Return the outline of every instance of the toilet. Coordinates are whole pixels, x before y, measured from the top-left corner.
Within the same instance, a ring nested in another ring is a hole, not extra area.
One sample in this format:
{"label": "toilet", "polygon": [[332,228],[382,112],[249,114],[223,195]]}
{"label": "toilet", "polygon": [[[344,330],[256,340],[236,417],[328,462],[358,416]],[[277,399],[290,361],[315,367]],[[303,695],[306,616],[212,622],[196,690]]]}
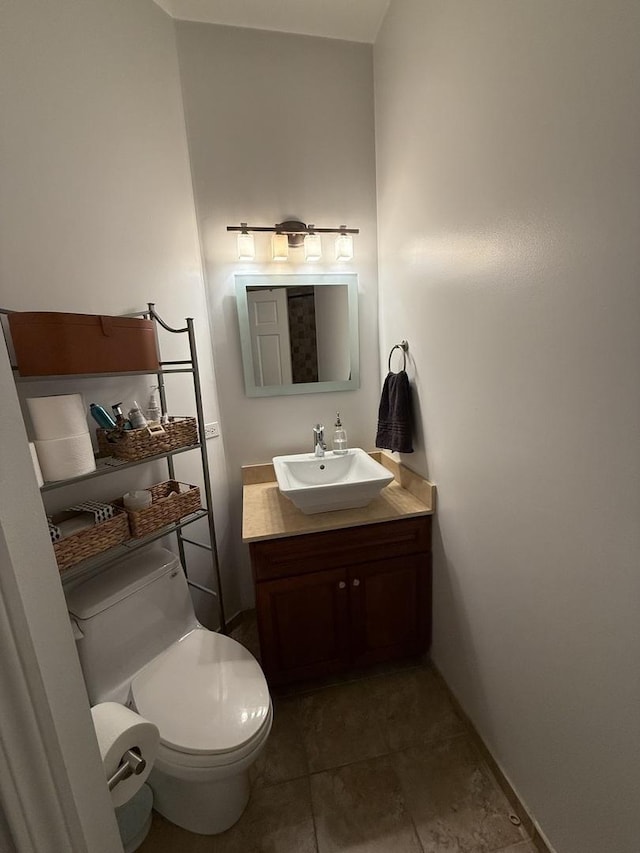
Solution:
{"label": "toilet", "polygon": [[249,768],[263,749],[272,726],[272,707],[266,680],[256,659],[241,645],[227,636],[207,630],[197,622],[185,576],[177,556],[162,547],[141,551],[66,590],[67,603],[91,705],[112,700],[126,705],[159,727],[160,747],[148,782],[154,792],[154,808],[172,822],[192,832],[208,835],[223,832],[238,820],[249,800]]}

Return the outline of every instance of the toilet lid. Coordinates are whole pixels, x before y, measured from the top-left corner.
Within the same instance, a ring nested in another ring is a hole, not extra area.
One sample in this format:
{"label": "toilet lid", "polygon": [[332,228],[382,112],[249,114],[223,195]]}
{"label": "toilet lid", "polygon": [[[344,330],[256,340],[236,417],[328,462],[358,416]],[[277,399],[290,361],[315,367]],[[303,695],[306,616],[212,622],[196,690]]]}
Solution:
{"label": "toilet lid", "polygon": [[148,664],[132,681],[132,696],[138,713],[158,726],[162,743],[178,751],[194,754],[227,752],[238,748],[257,734],[267,718],[270,702],[267,683],[258,662],[243,646],[226,636],[201,628],[196,628]]}

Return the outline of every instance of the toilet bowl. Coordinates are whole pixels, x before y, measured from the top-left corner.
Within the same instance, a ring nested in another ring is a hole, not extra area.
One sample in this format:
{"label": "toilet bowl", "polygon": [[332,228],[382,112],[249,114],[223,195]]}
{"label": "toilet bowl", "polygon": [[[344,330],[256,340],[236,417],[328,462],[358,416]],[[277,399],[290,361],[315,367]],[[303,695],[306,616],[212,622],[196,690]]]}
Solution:
{"label": "toilet bowl", "polygon": [[190,756],[162,751],[162,744],[149,780],[155,795],[154,807],[170,821],[192,832],[209,835],[223,832],[237,822],[249,801],[250,787],[248,770],[263,749],[271,728],[272,712],[270,708],[268,718],[260,733],[259,740],[252,742],[252,749],[238,749],[236,755],[224,755],[225,764],[214,763],[218,757],[214,754],[205,757],[211,764],[200,766],[188,764]]}
{"label": "toilet bowl", "polygon": [[67,591],[68,610],[76,626],[77,647],[91,702],[121,701],[158,726],[160,734],[159,752],[148,782],[154,792],[154,808],[172,822],[194,833],[213,834],[225,831],[239,819],[249,799],[249,768],[263,749],[271,729],[273,713],[266,680],[255,658],[240,644],[228,637],[208,630],[196,621],[184,575],[176,557],[164,549],[157,548],[137,554]]}
{"label": "toilet bowl", "polygon": [[223,832],[238,820],[249,799],[249,768],[263,749],[272,725],[272,711],[266,682],[258,664],[245,648],[230,638],[196,627],[143,669],[131,682],[131,705],[142,716],[155,722],[162,735],[159,750],[149,782],[154,792],[155,809],[172,822],[193,832],[211,834]]}

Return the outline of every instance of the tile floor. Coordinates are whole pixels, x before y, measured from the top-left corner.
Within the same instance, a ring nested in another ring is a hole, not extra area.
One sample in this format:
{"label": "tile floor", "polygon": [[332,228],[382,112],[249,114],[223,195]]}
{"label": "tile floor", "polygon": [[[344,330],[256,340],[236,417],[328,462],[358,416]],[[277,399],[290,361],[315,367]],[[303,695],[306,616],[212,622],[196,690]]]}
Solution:
{"label": "tile floor", "polygon": [[[369,853],[537,853],[523,827],[513,823],[513,811],[455,711],[444,688],[428,665],[405,665],[395,669],[296,692],[290,690],[274,697],[274,724],[267,746],[252,769],[252,796],[242,819],[225,834],[207,837],[188,833],[155,814],[149,836],[139,850],[145,853]],[[247,620],[232,634],[255,653],[258,644],[254,622]]]}

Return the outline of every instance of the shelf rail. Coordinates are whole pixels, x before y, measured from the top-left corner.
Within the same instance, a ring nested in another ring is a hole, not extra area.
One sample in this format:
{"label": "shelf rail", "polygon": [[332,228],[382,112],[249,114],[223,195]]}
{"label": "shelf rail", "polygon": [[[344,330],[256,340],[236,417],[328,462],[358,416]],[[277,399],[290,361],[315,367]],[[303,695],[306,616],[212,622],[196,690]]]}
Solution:
{"label": "shelf rail", "polygon": [[96,470],[64,480],[45,482],[40,488],[41,493],[59,489],[107,474],[124,470],[157,461],[161,461],[167,457],[198,449],[201,445],[197,443],[135,460],[121,460],[114,457],[96,458]]}
{"label": "shelf rail", "polygon": [[[203,480],[208,523],[211,555],[216,584],[221,633],[226,633],[227,627],[214,519],[213,512],[213,499],[208,454],[204,432],[204,411],[194,324],[193,318],[186,318],[186,327],[179,329],[172,328],[161,318],[155,309],[155,302],[148,304],[148,316],[156,322],[155,331],[158,352],[160,351],[157,324],[171,334],[186,333],[188,337],[196,410],[196,416],[200,431],[200,449],[203,473]],[[163,411],[167,411],[166,400],[166,390],[163,370],[157,373],[159,394]],[[185,540],[180,530],[176,532],[180,559],[186,575]],[[168,456],[167,462],[170,478],[175,479],[173,456]]]}
{"label": "shelf rail", "polygon": [[209,544],[203,543],[190,539],[186,537],[182,537],[184,542],[203,549],[207,550],[211,550],[211,546]]}

